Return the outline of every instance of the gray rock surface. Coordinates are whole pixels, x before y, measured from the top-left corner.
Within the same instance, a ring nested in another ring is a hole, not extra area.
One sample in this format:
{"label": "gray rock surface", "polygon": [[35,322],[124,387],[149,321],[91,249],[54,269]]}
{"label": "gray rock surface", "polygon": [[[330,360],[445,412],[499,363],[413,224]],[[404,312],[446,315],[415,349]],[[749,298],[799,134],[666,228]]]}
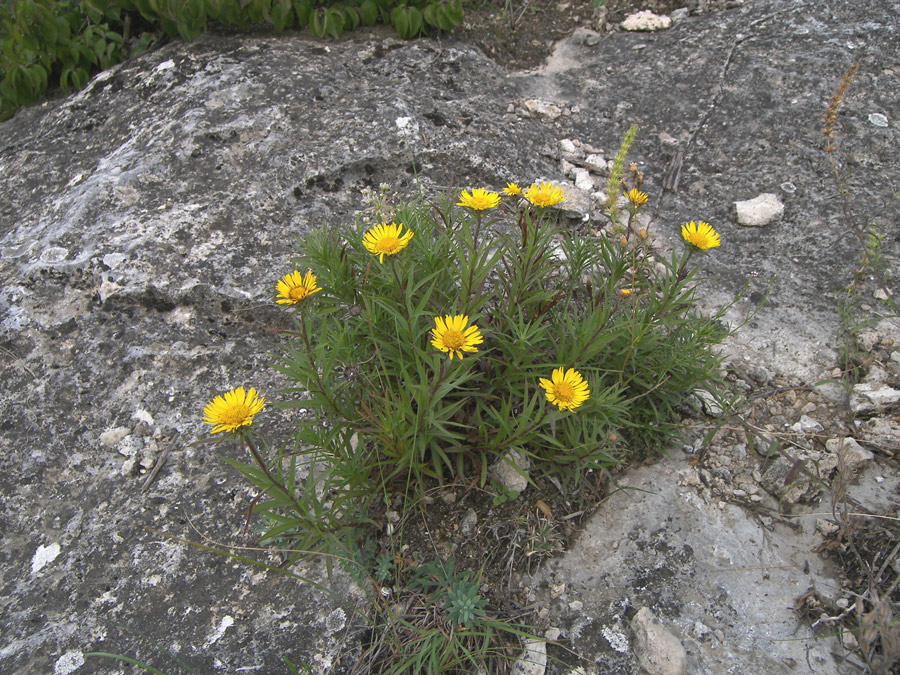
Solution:
{"label": "gray rock surface", "polygon": [[[283,381],[268,368],[271,336],[263,329],[287,325],[271,299],[274,279],[289,270],[293,241],[311,227],[352,217],[362,188],[388,183],[404,194],[545,178],[559,180],[559,141],[573,138],[608,159],[631,122],[641,130],[631,152],[656,208],[652,230],[662,246],[675,244],[684,220],[706,219],[722,234],[723,246],[703,259],[702,303],[713,308],[749,284],[749,295],[727,315],[735,323],[751,317],[775,277],[766,303],[733,345],[735,357],[816,380],[832,363],[837,299],[852,273],[858,246],[843,221],[819,137],[824,106],[851,61],[862,64],[838,118],[838,141],[851,169],[850,185],[863,208],[900,183],[896,152],[900,66],[895,62],[899,20],[895,2],[756,0],[713,16],[688,17],[663,33],[574,34],[539,71],[506,73],[476,50],[450,39],[405,43],[378,33],[359,33],[342,42],[322,43],[295,36],[208,36],[190,44],[175,43],[97,76],[79,93],[27,109],[0,127],[0,472],[2,539],[0,672],[117,672],[115,665],[82,656],[91,650],[120,652],[169,669],[172,661],[126,628],[147,635],[200,672],[283,672],[282,655],[319,673],[352,661],[364,621],[331,622],[339,608],[349,618],[364,599],[337,567],[330,579],[319,560],[293,568],[334,593],[174,543],[158,533],[245,546],[244,513],[255,493],[216,454],[240,459],[237,447],[202,445],[201,408],[212,396],[236,385],[254,386],[273,400]],[[698,620],[723,636],[698,638],[689,657],[712,673],[733,653],[761,672],[788,672],[784,658],[824,674],[836,671],[824,642],[794,642],[796,623],[783,599],[810,581],[778,547],[770,547],[739,507],[704,503],[666,478],[683,467],[668,462],[638,470],[631,484],[670,499],[671,519],[641,521],[647,506],[602,509],[557,572],[583,590],[584,636],[593,636],[628,673],[634,666],[620,603],[634,597],[688,634]],[[761,182],[781,186],[784,219],[763,231],[737,227],[729,207],[740,195],[755,194]],[[257,422],[271,438],[284,437],[290,420],[271,405]],[[828,581],[805,542],[778,545],[808,557],[818,585]],[[677,192],[663,192],[663,175],[682,158]],[[571,225],[597,212],[589,194]],[[872,439],[892,438],[888,423],[871,426]],[[888,237],[885,254],[896,257],[898,241]],[[896,203],[877,217],[896,218]],[[876,109],[887,125],[869,121]]]}

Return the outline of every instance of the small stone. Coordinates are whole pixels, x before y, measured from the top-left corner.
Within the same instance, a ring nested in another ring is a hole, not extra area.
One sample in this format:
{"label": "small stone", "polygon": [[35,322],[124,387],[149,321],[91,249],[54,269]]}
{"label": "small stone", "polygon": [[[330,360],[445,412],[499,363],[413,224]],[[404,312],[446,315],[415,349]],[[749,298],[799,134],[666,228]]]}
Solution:
{"label": "small stone", "polygon": [[553,103],[545,100],[537,99],[530,99],[523,102],[525,109],[530,113],[536,114],[550,120],[554,120],[561,116],[563,111],[560,107]]}
{"label": "small stone", "polygon": [[554,642],[558,640],[561,634],[561,630],[555,627],[551,627],[545,631],[544,638],[550,642]]}
{"label": "small stone", "polygon": [[603,173],[607,171],[608,167],[608,163],[602,155],[596,154],[590,154],[584,159],[583,166],[596,173]]}
{"label": "small stone", "polygon": [[594,188],[594,182],[590,175],[589,171],[587,169],[579,168],[574,168],[574,179],[576,188],[586,191],[592,191]]}
{"label": "small stone", "polygon": [[859,644],[857,639],[853,633],[848,631],[841,632],[841,638],[844,648],[849,651],[854,651],[859,648]]}
{"label": "small stone", "polygon": [[883,301],[887,301],[889,298],[889,293],[882,288],[877,288],[873,293],[873,298],[877,300]]}
{"label": "small stone", "polygon": [[657,15],[648,10],[643,10],[630,15],[621,23],[621,29],[628,31],[647,31],[652,32],[667,29],[672,25],[672,20],[669,16],[663,15]]}
{"label": "small stone", "polygon": [[854,386],[851,390],[849,402],[851,411],[855,414],[882,410],[890,405],[900,401],[900,392],[890,387],[872,383],[863,382]]}
{"label": "small stone", "polygon": [[885,128],[889,126],[888,118],[884,115],[880,113],[871,113],[868,115],[868,119],[871,124],[875,126]]}
{"label": "small stone", "polygon": [[116,451],[121,455],[128,458],[132,458],[136,456],[143,446],[142,441],[136,436],[129,434],[118,442],[115,447]]}
{"label": "small stone", "polygon": [[115,427],[100,434],[100,441],[103,446],[110,448],[114,447],[124,438],[130,434],[130,429],[126,427]]}
{"label": "small stone", "polygon": [[584,157],[584,153],[582,149],[576,145],[574,141],[570,139],[562,139],[559,143],[560,158],[572,161],[581,161]]}
{"label": "small stone", "polygon": [[547,652],[546,643],[544,640],[528,639],[523,642],[524,649],[522,656],[514,662],[510,671],[511,675],[543,675],[546,669],[547,663]]}
{"label": "small stone", "polygon": [[460,524],[460,532],[464,537],[469,537],[473,534],[478,521],[477,514],[473,508],[469,508],[464,515]]}
{"label": "small stone", "polygon": [[531,464],[528,458],[521,452],[513,449],[506,453],[496,462],[491,467],[493,476],[508,490],[522,493],[528,486],[528,470]]}
{"label": "small stone", "polygon": [[838,454],[844,466],[848,468],[853,472],[857,472],[869,464],[874,458],[874,454],[870,451],[863,447],[853,437],[846,437],[842,439],[829,439],[826,443],[826,448],[830,451]]}
{"label": "small stone", "polygon": [[791,427],[792,431],[799,433],[820,433],[824,431],[824,427],[817,421],[807,415],[802,415],[799,421]]}
{"label": "small stone", "polygon": [[732,492],[733,496],[741,498],[747,497],[748,494],[746,490],[740,489],[734,489]]}
{"label": "small stone", "polygon": [[653,612],[646,607],[642,607],[632,619],[631,626],[635,634],[634,652],[641,666],[651,675],[681,675],[687,672],[687,658],[685,650],[678,639],[666,629]]}
{"label": "small stone", "polygon": [[61,551],[61,547],[59,543],[54,542],[47,546],[39,545],[33,555],[31,567],[31,574],[35,575],[48,564],[54,561],[59,555]]}
{"label": "small stone", "polygon": [[835,533],[839,530],[839,526],[835,523],[831,521],[823,519],[816,519],[816,531],[817,531],[824,536],[829,536]]}
{"label": "small stone", "polygon": [[712,629],[711,629],[700,621],[698,619],[694,624],[692,630],[693,633],[696,638],[701,640],[710,633],[711,633]]}
{"label": "small stone", "polygon": [[713,417],[717,417],[723,414],[723,409],[719,403],[716,400],[713,394],[706,390],[697,389],[693,393],[700,401],[704,412]]}
{"label": "small stone", "polygon": [[671,12],[670,16],[673,23],[678,23],[689,17],[691,11],[686,7],[676,9]]}
{"label": "small stone", "polygon": [[775,194],[769,193],[764,193],[751,200],[739,201],[734,203],[738,224],[749,227],[762,227],[780,219],[783,215],[784,206]]}
{"label": "small stone", "polygon": [[558,598],[566,592],[566,583],[562,583],[557,585],[551,585],[550,589],[552,598]]}
{"label": "small stone", "polygon": [[569,609],[576,612],[579,612],[583,610],[583,602],[578,600],[573,600],[568,605]]}
{"label": "small stone", "polygon": [[873,364],[863,379],[863,382],[875,384],[882,384],[887,380],[888,376],[887,372],[877,364]]}

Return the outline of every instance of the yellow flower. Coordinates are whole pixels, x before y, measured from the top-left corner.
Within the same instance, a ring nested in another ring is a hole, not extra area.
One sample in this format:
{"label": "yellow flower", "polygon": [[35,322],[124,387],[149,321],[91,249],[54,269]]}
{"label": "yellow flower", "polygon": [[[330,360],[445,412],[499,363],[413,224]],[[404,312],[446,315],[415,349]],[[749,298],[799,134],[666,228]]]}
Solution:
{"label": "yellow flower", "polygon": [[559,409],[573,411],[588,399],[590,393],[587,384],[580,373],[571,368],[564,372],[564,368],[557,368],[552,373],[552,381],[542,378],[538,379],[540,386],[545,390],[547,400],[552,404],[557,405]]}
{"label": "yellow flower", "polygon": [[516,183],[508,182],[506,187],[501,191],[508,196],[516,196],[520,195],[522,191],[520,187]]}
{"label": "yellow flower", "polygon": [[310,269],[306,273],[304,277],[299,271],[295,270],[280,279],[276,284],[276,288],[278,295],[276,300],[277,304],[295,304],[322,289],[316,285],[316,276],[312,274]]}
{"label": "yellow flower", "polygon": [[215,426],[211,432],[214,434],[222,431],[233,432],[243,426],[251,426],[254,415],[262,410],[265,401],[264,397],[257,397],[256,389],[250,388],[245,395],[243,387],[239,387],[214,398],[203,410],[203,423]]}
{"label": "yellow flower", "polygon": [[627,288],[622,288],[619,292],[620,296],[624,299],[625,299],[629,298],[632,292],[631,289]]}
{"label": "yellow flower", "polygon": [[648,195],[632,187],[625,195],[629,202],[636,208],[642,206],[648,202]]}
{"label": "yellow flower", "polygon": [[483,339],[477,326],[473,325],[466,328],[468,321],[468,315],[459,315],[453,316],[447,315],[442,318],[435,316],[435,328],[431,329],[432,339],[431,344],[436,348],[444,352],[448,352],[451,362],[455,354],[458,358],[463,359],[463,352],[477,352],[475,345],[483,343]]}
{"label": "yellow flower", "polygon": [[546,207],[555,205],[565,200],[560,188],[548,182],[543,182],[539,185],[533,184],[524,191],[525,198],[532,204],[539,207]]}
{"label": "yellow flower", "polygon": [[363,240],[364,247],[371,253],[379,256],[379,263],[383,263],[384,256],[397,253],[406,247],[414,234],[410,231],[401,235],[403,225],[391,224],[380,224],[369,229],[365,234]]}
{"label": "yellow flower", "polygon": [[686,242],[702,250],[706,250],[720,246],[720,241],[718,233],[706,222],[699,221],[695,224],[694,220],[682,226],[681,232],[682,236]]}
{"label": "yellow flower", "polygon": [[490,192],[483,188],[472,189],[471,196],[465,189],[460,193],[458,206],[468,207],[477,211],[487,210],[495,207],[499,204],[500,198],[498,193],[494,192]]}

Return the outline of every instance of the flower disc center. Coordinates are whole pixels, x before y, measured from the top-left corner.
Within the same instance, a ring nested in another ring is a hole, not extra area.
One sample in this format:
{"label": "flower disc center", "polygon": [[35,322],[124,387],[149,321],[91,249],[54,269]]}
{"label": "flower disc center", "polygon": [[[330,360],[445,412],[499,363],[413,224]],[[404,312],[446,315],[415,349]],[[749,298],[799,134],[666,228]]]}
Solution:
{"label": "flower disc center", "polygon": [[251,416],[249,407],[244,404],[236,404],[228,407],[222,411],[220,424],[231,425],[235,425],[239,426],[244,424],[247,419]]}
{"label": "flower disc center", "polygon": [[397,237],[387,235],[389,236],[384,236],[378,241],[377,246],[379,253],[387,254],[390,255],[400,250],[400,245]]}
{"label": "flower disc center", "polygon": [[442,339],[445,347],[450,350],[459,350],[466,345],[466,341],[462,332],[454,329],[449,329],[443,334]]}
{"label": "flower disc center", "polygon": [[574,398],[574,389],[568,382],[560,382],[555,384],[555,396],[562,404],[570,404]]}

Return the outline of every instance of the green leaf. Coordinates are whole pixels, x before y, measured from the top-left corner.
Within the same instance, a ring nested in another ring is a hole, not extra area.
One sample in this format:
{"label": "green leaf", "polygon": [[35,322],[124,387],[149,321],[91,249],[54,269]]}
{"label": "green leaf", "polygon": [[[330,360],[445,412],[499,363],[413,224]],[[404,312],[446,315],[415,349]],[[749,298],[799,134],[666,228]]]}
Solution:
{"label": "green leaf", "polygon": [[360,16],[361,22],[364,26],[372,26],[377,22],[379,13],[378,7],[374,0],[363,0],[358,7],[358,11]]}
{"label": "green leaf", "polygon": [[344,27],[344,16],[342,12],[337,9],[330,8],[326,10],[326,18],[325,23],[326,33],[330,35],[336,40],[340,38]]}
{"label": "green leaf", "polygon": [[270,12],[270,19],[276,32],[280,32],[292,25],[293,17],[293,8],[291,0],[273,0]]}
{"label": "green leaf", "polygon": [[326,34],[327,28],[326,22],[327,16],[327,9],[319,7],[311,12],[309,22],[309,27],[313,34],[318,38],[322,38]]}
{"label": "green leaf", "polygon": [[354,30],[359,26],[361,19],[358,9],[351,6],[343,7],[341,11],[343,18],[343,29],[348,30]]}
{"label": "green leaf", "polygon": [[293,0],[293,8],[297,18],[297,25],[303,27],[310,24],[310,16],[312,12],[312,8],[309,0]]}

